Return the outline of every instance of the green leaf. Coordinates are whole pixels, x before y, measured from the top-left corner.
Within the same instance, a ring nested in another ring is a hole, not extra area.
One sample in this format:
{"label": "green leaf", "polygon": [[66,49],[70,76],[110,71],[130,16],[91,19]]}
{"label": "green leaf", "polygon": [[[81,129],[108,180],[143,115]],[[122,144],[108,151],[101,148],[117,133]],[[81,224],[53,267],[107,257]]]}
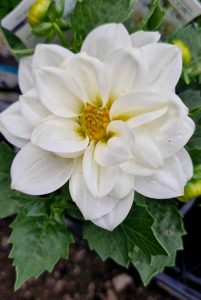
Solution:
{"label": "green leaf", "polygon": [[52,23],[48,22],[43,22],[37,25],[32,28],[32,33],[36,35],[37,36],[44,36],[48,35],[51,30],[52,32],[53,25],[52,27]]}
{"label": "green leaf", "polygon": [[152,3],[152,10],[150,15],[148,16],[147,21],[145,26],[148,30],[153,31],[159,29],[164,20],[165,16],[165,11],[160,5],[160,1],[156,0],[156,1],[154,0]]}
{"label": "green leaf", "polygon": [[178,28],[168,39],[169,43],[170,42],[174,40],[180,40],[186,44],[189,48],[192,56],[192,59],[196,59],[197,57],[201,56],[201,38],[200,40],[201,32],[201,28],[197,28],[192,25],[187,25],[189,26]]}
{"label": "green leaf", "polygon": [[198,89],[194,89],[190,87],[188,89],[181,93],[179,95],[182,100],[189,109],[190,111],[194,111],[196,109],[200,109],[201,107],[201,91]]}
{"label": "green leaf", "polygon": [[173,266],[175,262],[176,251],[183,249],[182,241],[182,237],[185,233],[183,226],[182,217],[177,208],[174,200],[161,200],[149,199],[139,195],[135,198],[137,198],[137,203],[145,207],[155,220],[153,227],[154,234],[169,254],[168,256],[162,255],[152,256],[151,265],[145,255],[141,252],[139,247],[135,247],[133,252],[131,253],[130,257],[134,266],[135,266],[140,274],[142,280],[145,285],[149,283],[152,277],[159,272],[163,271],[164,267],[169,266]]}
{"label": "green leaf", "polygon": [[150,8],[147,14],[141,22],[131,27],[130,33],[137,32],[135,31],[142,30],[149,30],[151,31],[159,29],[165,17],[165,13],[164,9],[160,6],[160,0],[152,0],[150,7]]}
{"label": "green leaf", "polygon": [[74,41],[74,47],[78,51],[84,39],[89,32],[96,27],[102,24],[113,22],[121,23],[127,20],[131,14],[134,8],[134,0],[109,0],[111,1],[105,0],[85,0],[81,1],[78,1],[75,8],[71,14],[71,24],[73,33]]}
{"label": "green leaf", "polygon": [[201,38],[200,40],[201,32],[201,28],[194,27],[194,25],[190,25],[185,27],[180,28],[175,32],[168,38],[168,42],[171,42],[175,40],[179,40],[185,43],[188,47],[190,49],[191,59],[190,63],[186,65],[184,65],[183,72],[183,78],[187,85],[188,84],[195,78],[201,74]]}
{"label": "green leaf", "polygon": [[54,266],[60,258],[67,258],[69,253],[69,246],[73,241],[72,236],[65,226],[64,222],[59,222],[56,220],[49,217],[42,216],[36,217],[28,217],[22,214],[21,213],[11,225],[12,231],[10,241],[13,245],[10,255],[10,258],[14,259],[13,263],[16,269],[16,277],[15,290],[19,289],[22,284],[29,278],[32,277],[36,278],[42,274],[46,270],[51,272]]}
{"label": "green leaf", "polygon": [[11,191],[10,188],[10,177],[8,174],[0,172],[0,218],[4,218],[14,214],[17,212],[20,206],[20,202],[19,200],[15,198],[15,192]]}
{"label": "green leaf", "polygon": [[14,151],[4,142],[1,142],[0,145],[0,172],[4,172],[9,174],[10,172],[10,168],[15,155]]}
{"label": "green leaf", "polygon": [[33,54],[34,50],[35,49],[28,49],[24,44],[15,34],[8,30],[2,27],[1,28],[1,29],[5,37],[10,48],[12,54],[17,58],[18,58],[29,55]]}
{"label": "green leaf", "polygon": [[129,253],[132,252],[135,246],[139,247],[140,250],[145,256],[150,263],[151,259],[151,256],[161,254],[167,255],[166,250],[163,248],[154,235],[152,228],[154,221],[153,217],[147,212],[146,208],[134,204],[129,214],[125,220],[115,229],[111,232],[95,226],[91,223],[86,223],[84,227],[84,238],[88,240],[89,245],[91,249],[95,250],[100,256],[104,260],[109,257],[121,265],[126,267],[129,263]]}
{"label": "green leaf", "polygon": [[0,4],[0,19],[1,19],[9,13],[10,13],[12,9],[16,6],[17,6],[17,4],[22,0],[11,0],[7,1],[1,1]]}

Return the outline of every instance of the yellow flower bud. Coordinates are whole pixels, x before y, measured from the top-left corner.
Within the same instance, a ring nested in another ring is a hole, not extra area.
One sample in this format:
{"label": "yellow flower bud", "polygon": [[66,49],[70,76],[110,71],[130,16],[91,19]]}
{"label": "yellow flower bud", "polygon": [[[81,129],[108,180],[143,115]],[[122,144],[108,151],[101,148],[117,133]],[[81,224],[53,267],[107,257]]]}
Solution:
{"label": "yellow flower bud", "polygon": [[32,6],[30,8],[28,12],[28,23],[29,23],[31,27],[33,27],[39,24],[43,20],[47,13],[49,6],[51,2],[51,0],[36,0]]}
{"label": "yellow flower bud", "polygon": [[179,40],[173,40],[172,43],[180,48],[181,52],[182,52],[182,56],[183,64],[186,65],[190,63],[191,59],[191,53],[189,48],[183,41]]}
{"label": "yellow flower bud", "polygon": [[184,192],[184,196],[178,197],[178,201],[179,200],[183,202],[188,202],[190,199],[195,198],[201,195],[201,179],[196,179],[198,180],[193,179],[192,181],[189,181],[185,187]]}

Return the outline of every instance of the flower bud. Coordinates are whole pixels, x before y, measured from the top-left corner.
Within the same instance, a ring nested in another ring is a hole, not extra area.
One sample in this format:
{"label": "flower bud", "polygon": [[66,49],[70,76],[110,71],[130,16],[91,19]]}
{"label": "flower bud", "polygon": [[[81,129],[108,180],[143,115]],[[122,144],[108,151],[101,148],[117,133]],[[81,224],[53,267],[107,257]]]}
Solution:
{"label": "flower bud", "polygon": [[36,0],[32,6],[30,8],[28,12],[28,23],[29,23],[31,27],[33,27],[39,24],[44,19],[47,14],[49,6],[51,2],[51,0]]}
{"label": "flower bud", "polygon": [[189,48],[183,41],[179,40],[173,40],[172,43],[180,48],[182,55],[183,64],[186,65],[190,63],[191,59],[191,53]]}
{"label": "flower bud", "polygon": [[178,197],[178,201],[179,200],[183,202],[187,202],[193,198],[195,198],[201,196],[201,165],[197,165],[195,166],[194,167],[194,174],[192,178],[186,185],[184,191],[184,195],[180,197]]}

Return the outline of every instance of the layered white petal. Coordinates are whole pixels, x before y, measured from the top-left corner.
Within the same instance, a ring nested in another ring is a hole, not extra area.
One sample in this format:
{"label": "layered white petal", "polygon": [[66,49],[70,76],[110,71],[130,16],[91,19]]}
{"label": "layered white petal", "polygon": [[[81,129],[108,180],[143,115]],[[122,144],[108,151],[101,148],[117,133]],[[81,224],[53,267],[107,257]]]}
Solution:
{"label": "layered white petal", "polygon": [[133,158],[124,163],[120,166],[123,171],[131,175],[136,175],[147,176],[152,175],[155,171],[155,169],[151,168],[145,167],[139,164],[137,160],[134,158]]}
{"label": "layered white petal", "polygon": [[127,216],[132,206],[134,198],[134,191],[131,191],[126,197],[119,200],[118,203],[113,210],[109,213],[97,219],[93,219],[92,222],[98,226],[111,231],[115,229]]}
{"label": "layered white petal", "polygon": [[138,49],[127,48],[123,48],[111,53],[104,61],[104,63],[107,69],[108,75],[109,85],[110,89],[109,104],[110,105],[119,97],[127,93],[131,93],[133,91],[143,90],[147,80],[148,74],[148,69],[144,59],[142,59],[142,52]]}
{"label": "layered white petal", "polygon": [[80,115],[84,108],[84,103],[82,100],[85,98],[79,85],[73,78],[70,74],[65,71],[54,67],[43,67],[45,68],[37,69],[35,78],[36,80],[36,85],[37,91],[42,102],[52,113],[57,115],[61,117],[74,117]]}
{"label": "layered white petal", "polygon": [[120,121],[114,121],[110,122],[106,130],[106,138],[99,141],[96,145],[94,153],[94,157],[96,162],[102,166],[110,167],[119,165],[129,159],[133,158],[134,136],[132,132],[129,128],[124,122]]}
{"label": "layered white petal", "polygon": [[33,58],[33,62],[32,66],[34,70],[38,68],[48,66],[59,67],[65,59],[66,59],[70,58],[73,54],[72,52],[65,48],[61,46],[52,44],[38,44],[35,49],[35,52]]}
{"label": "layered white petal", "polygon": [[94,159],[94,151],[95,147],[94,143],[91,143],[90,145],[85,151],[83,159],[83,174],[85,182],[89,190],[93,195],[95,197],[103,197],[109,194],[113,188],[115,184],[116,180],[117,172],[116,168],[110,167],[111,168],[105,167],[103,167],[97,164]]}
{"label": "layered white petal", "polygon": [[109,195],[105,196],[106,197],[97,198],[92,195],[88,189],[83,176],[82,159],[78,158],[76,163],[75,166],[73,173],[70,179],[69,186],[71,197],[78,207],[86,220],[91,220],[94,218],[98,218],[110,212],[114,208],[117,203],[117,199],[114,198]]}
{"label": "layered white petal", "polygon": [[122,120],[126,122],[128,126],[132,128],[144,125],[145,124],[164,115],[168,108],[168,104],[165,98],[155,93],[146,91],[148,92],[141,92],[128,94],[119,98],[119,99],[114,102],[110,110],[110,116],[111,120]]}
{"label": "layered white petal", "polygon": [[111,195],[115,198],[120,199],[126,197],[131,191],[134,187],[134,176],[131,175],[126,173],[120,168],[116,168],[115,184],[113,190],[112,188]]}
{"label": "layered white petal", "polygon": [[27,140],[31,138],[31,135],[33,128],[26,120],[22,115],[21,113],[19,101],[13,104],[3,112],[2,112],[0,116],[0,120],[7,131],[11,134],[19,138],[25,139]]}
{"label": "layered white petal", "polygon": [[66,69],[76,81],[80,84],[82,88],[85,93],[85,101],[91,104],[96,106],[101,107],[105,104],[108,98],[108,87],[106,75],[107,75],[105,71],[104,66],[99,60],[89,56],[84,53],[79,54],[75,55],[69,60],[68,60],[66,64],[64,63],[62,67]]}
{"label": "layered white petal", "polygon": [[170,45],[168,44],[156,43],[145,46],[141,48],[149,68],[149,75],[148,82],[149,88],[155,91],[160,91],[164,93],[173,91],[180,77],[182,69],[182,59],[181,52],[177,46]]}
{"label": "layered white petal", "polygon": [[152,198],[161,199],[172,198],[183,195],[184,191],[184,187],[187,181],[187,177],[181,164],[179,159],[175,156],[173,156],[165,159],[163,168],[152,175],[144,177],[140,176],[136,176],[134,184],[135,190],[145,196]]}
{"label": "layered white petal", "polygon": [[29,142],[29,140],[24,139],[17,137],[9,132],[3,125],[0,120],[0,131],[3,136],[8,140],[8,142],[15,146],[19,148],[22,148],[25,144]]}
{"label": "layered white petal", "polygon": [[180,164],[183,170],[185,175],[186,175],[186,180],[190,180],[193,175],[193,164],[190,156],[186,150],[183,147],[180,151],[175,154],[175,155],[179,161]]}
{"label": "layered white petal", "polygon": [[112,24],[107,24],[100,26],[89,33],[82,45],[81,51],[86,53],[99,59],[99,60],[103,60],[105,58],[112,52],[117,49],[125,47],[132,47],[131,41],[128,33],[125,27],[121,24],[120,24],[110,23]]}
{"label": "layered white petal", "polygon": [[194,122],[187,116],[188,110],[179,97],[174,94],[170,94],[167,98],[169,103],[168,111],[160,118],[146,125],[146,127],[154,137],[159,147],[163,157],[168,157],[174,154],[180,150],[187,142],[190,138],[194,132],[195,126]]}
{"label": "layered white petal", "polygon": [[62,186],[67,182],[71,175],[73,170],[74,160],[70,159],[64,159],[55,155],[51,152],[45,151],[35,146],[30,143],[28,143],[16,156],[12,164],[11,171],[12,184],[11,185],[12,188],[27,194],[36,195],[48,194],[56,190]]}
{"label": "layered white petal", "polygon": [[32,143],[36,145],[45,150],[53,152],[60,154],[64,157],[75,157],[80,155],[86,148],[88,146],[89,140],[85,133],[83,131],[80,126],[76,121],[57,117],[52,115],[44,120],[39,126],[34,129],[31,139]]}
{"label": "layered white petal", "polygon": [[19,86],[22,93],[26,93],[26,92],[34,87],[34,82],[32,68],[32,61],[33,57],[32,56],[28,56],[21,59],[19,64],[18,77]]}
{"label": "layered white petal", "polygon": [[20,106],[21,112],[24,117],[27,121],[29,123],[34,127],[38,125],[41,121],[49,115],[52,114],[47,109],[42,103],[39,99],[39,98],[35,89],[31,89],[33,90],[30,90],[26,93],[25,94],[20,96]]}
{"label": "layered white petal", "polygon": [[133,48],[134,47],[139,48],[145,46],[149,44],[156,43],[158,42],[161,36],[159,32],[149,32],[140,30],[130,35],[131,40]]}
{"label": "layered white petal", "polygon": [[142,128],[136,128],[133,132],[135,137],[134,154],[134,159],[128,161],[121,165],[121,168],[126,172],[130,174],[137,175],[149,175],[153,173],[159,169],[163,166],[163,158],[159,148],[156,142],[152,136],[145,128],[141,127]]}

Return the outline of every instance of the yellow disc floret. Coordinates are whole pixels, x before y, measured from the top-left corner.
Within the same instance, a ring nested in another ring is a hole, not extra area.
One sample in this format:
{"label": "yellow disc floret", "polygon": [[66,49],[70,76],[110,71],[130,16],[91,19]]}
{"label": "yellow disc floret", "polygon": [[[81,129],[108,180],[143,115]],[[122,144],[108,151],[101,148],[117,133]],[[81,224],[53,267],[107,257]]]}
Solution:
{"label": "yellow disc floret", "polygon": [[86,104],[85,112],[84,113],[80,118],[80,124],[84,131],[88,136],[90,140],[94,140],[96,141],[102,139],[106,134],[106,129],[110,121],[109,114],[109,110],[105,108],[101,108],[95,107],[89,104]]}

